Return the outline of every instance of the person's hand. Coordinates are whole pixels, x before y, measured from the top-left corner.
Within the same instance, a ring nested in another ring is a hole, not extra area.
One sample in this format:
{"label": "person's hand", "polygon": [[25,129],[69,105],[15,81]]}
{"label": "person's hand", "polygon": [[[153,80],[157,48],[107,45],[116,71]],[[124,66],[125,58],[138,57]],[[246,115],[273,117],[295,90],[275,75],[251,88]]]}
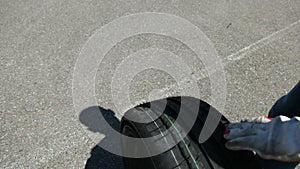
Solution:
{"label": "person's hand", "polygon": [[269,119],[265,117],[262,117],[250,122],[233,123],[228,125],[228,130],[224,134],[224,138],[228,140],[225,145],[227,149],[234,150],[248,150],[256,152],[260,156],[265,159],[272,159],[282,161],[300,161],[300,117],[295,117],[291,119],[287,117],[283,116],[279,116],[273,119]]}

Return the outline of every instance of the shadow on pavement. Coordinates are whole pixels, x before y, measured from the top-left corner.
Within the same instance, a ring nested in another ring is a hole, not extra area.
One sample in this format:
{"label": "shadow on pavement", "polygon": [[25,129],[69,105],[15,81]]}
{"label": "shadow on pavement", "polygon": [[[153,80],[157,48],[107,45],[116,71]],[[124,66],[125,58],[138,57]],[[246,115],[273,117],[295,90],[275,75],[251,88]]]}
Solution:
{"label": "shadow on pavement", "polygon": [[[93,132],[98,132],[105,135],[105,128],[103,132],[103,129],[101,127],[99,119],[99,113],[101,112],[106,121],[110,124],[111,127],[118,131],[119,131],[120,127],[120,121],[115,117],[115,113],[113,111],[105,109],[99,106],[94,106],[86,109],[81,112],[80,115],[79,119],[81,123],[88,127],[88,131],[89,130]],[[122,169],[123,167],[122,157],[111,153],[96,145],[91,151],[91,155],[89,159],[87,161],[85,167],[87,169],[95,169],[93,168],[102,169]],[[100,142],[105,141],[105,137],[102,141]]]}

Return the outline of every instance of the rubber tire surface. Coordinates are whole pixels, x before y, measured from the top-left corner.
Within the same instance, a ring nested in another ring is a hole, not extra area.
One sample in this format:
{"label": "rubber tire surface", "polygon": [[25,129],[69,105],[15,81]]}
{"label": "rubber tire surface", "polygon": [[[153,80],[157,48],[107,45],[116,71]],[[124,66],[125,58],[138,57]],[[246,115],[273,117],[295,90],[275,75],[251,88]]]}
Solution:
{"label": "rubber tire surface", "polygon": [[[230,122],[223,116],[212,136],[205,143],[199,144],[197,141],[210,109],[215,110],[209,112],[219,113],[218,111],[206,103],[198,99],[190,97],[172,97],[167,99],[167,105],[163,112],[155,112],[151,108],[151,102],[140,105],[125,113],[134,114],[135,117],[142,121],[149,121],[150,116],[148,115],[154,113],[161,116],[155,120],[148,123],[141,123],[135,122],[123,117],[121,123],[121,133],[128,136],[138,138],[143,138],[160,135],[171,126],[176,119],[179,112],[179,110],[189,112],[189,105],[183,105],[181,101],[183,99],[189,99],[189,104],[199,104],[199,110],[195,124],[186,137],[182,139],[179,143],[168,150],[158,155],[146,158],[129,158],[123,157],[124,168],[127,169],[202,169],[242,169],[240,168],[249,169],[260,169],[261,167],[257,159],[253,153],[248,151],[230,151],[226,149],[224,145],[226,140],[223,139],[223,133],[226,127],[224,126]],[[123,151],[140,151],[138,150],[127,150],[128,143],[125,139],[121,140]],[[155,102],[159,102],[163,100],[158,100]],[[158,146],[150,148],[158,148]]]}

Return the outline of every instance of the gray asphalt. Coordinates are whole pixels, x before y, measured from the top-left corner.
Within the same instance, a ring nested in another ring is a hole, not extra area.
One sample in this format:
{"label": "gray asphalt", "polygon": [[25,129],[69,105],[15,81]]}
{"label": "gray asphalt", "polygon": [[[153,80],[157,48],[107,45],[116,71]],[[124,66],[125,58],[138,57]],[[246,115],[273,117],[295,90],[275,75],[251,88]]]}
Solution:
{"label": "gray asphalt", "polygon": [[[122,16],[140,12],[155,12],[168,13],[179,16],[188,20],[202,30],[212,42],[224,63],[227,83],[227,97],[225,109],[222,113],[232,121],[266,114],[276,99],[287,92],[299,81],[300,73],[300,34],[300,1],[268,0],[228,0],[212,1],[197,0],[181,1],[177,0],[143,1],[132,0],[128,1],[90,1],[40,0],[17,1],[0,0],[0,68],[1,72],[0,101],[0,129],[1,133],[0,144],[0,168],[84,168],[88,160],[93,161],[99,161],[96,167],[111,169],[122,168],[121,159],[99,148],[87,135],[82,128],[77,114],[74,110],[72,95],[72,86],[73,72],[76,61],[83,46],[91,35],[104,25]],[[195,55],[188,47],[169,37],[152,34],[143,34],[126,39],[115,45],[105,57],[98,70],[96,80],[96,96],[99,106],[112,110],[116,109],[111,97],[111,76],[123,58],[136,51],[149,47],[158,47],[173,52],[190,63],[195,75],[200,77],[203,69],[203,63],[188,59]],[[180,93],[175,80],[169,75],[162,71],[154,70],[147,70],[138,74],[130,86],[130,94],[132,103],[139,103],[149,99],[149,95],[153,98],[176,95]],[[210,88],[209,77],[198,78],[198,84],[201,89],[200,98],[210,102]],[[152,89],[161,89],[158,93]]]}

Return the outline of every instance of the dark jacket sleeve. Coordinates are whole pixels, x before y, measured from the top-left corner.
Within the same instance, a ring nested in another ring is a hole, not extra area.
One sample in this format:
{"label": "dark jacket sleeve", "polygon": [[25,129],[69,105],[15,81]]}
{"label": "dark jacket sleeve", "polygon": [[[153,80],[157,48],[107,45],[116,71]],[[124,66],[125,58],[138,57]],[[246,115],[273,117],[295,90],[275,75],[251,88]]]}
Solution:
{"label": "dark jacket sleeve", "polygon": [[281,115],[283,115],[291,118],[295,116],[300,116],[300,80],[298,83],[288,94],[283,96],[278,100],[276,102],[271,109],[269,113],[269,117],[275,117]]}

